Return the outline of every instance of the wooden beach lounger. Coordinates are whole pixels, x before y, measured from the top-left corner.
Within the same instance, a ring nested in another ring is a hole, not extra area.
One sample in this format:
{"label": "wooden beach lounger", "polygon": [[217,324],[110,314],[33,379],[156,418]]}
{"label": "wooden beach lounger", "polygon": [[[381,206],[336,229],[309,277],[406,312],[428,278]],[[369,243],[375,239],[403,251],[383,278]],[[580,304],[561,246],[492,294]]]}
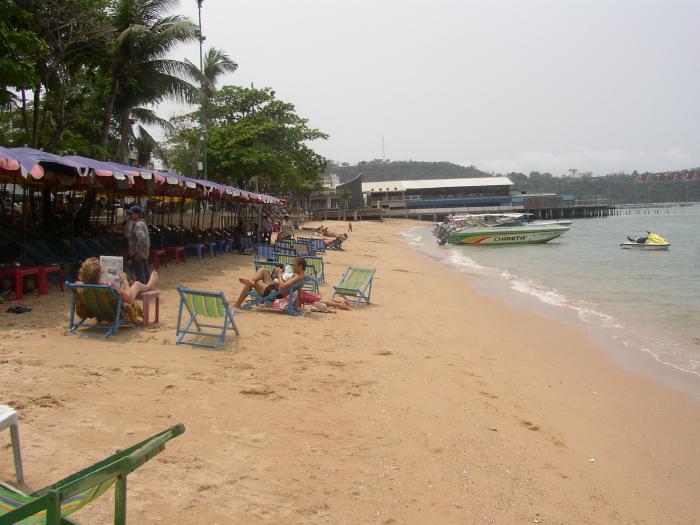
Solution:
{"label": "wooden beach lounger", "polygon": [[[135,321],[123,318],[122,299],[118,292],[112,287],[108,285],[91,285],[66,282],[65,284],[73,293],[72,298],[68,333],[78,333],[82,335],[88,335],[87,331],[76,332],[81,327],[107,330],[103,338],[107,338],[118,331],[121,326],[125,324],[133,325]],[[91,314],[81,318],[82,313],[76,310],[77,300]],[[86,320],[94,317],[97,321],[93,324],[86,324]],[[76,323],[76,318],[81,316],[80,320]]]}
{"label": "wooden beach lounger", "polygon": [[373,278],[377,269],[366,267],[357,267],[349,266],[341,278],[340,282],[334,286],[334,291],[333,298],[337,295],[353,302],[356,306],[362,301],[369,305]]}
{"label": "wooden beach lounger", "polygon": [[105,493],[111,486],[115,484],[115,502],[114,525],[125,525],[126,519],[127,475],[164,450],[167,441],[182,434],[185,429],[182,424],[178,424],[143,441],[113,455],[54,484],[41,489],[28,495],[8,485],[0,484],[0,525],[10,525],[18,523],[24,525],[77,525],[76,521],[70,520],[67,516],[87,505]]}
{"label": "wooden beach lounger", "polygon": [[[214,292],[191,289],[178,286],[177,289],[181,299],[179,308],[176,332],[176,344],[186,344],[211,348],[217,348],[225,339],[227,328],[232,328],[238,336],[239,331],[234,318],[235,310],[226,299],[223,292]],[[201,342],[183,340],[188,334],[206,338],[214,338],[212,344]],[[201,317],[219,321],[221,324],[205,324],[200,321]],[[180,328],[184,322],[182,313],[186,310],[189,316],[184,327]],[[205,332],[201,328],[211,328],[215,331]],[[193,322],[197,330],[189,330]]]}

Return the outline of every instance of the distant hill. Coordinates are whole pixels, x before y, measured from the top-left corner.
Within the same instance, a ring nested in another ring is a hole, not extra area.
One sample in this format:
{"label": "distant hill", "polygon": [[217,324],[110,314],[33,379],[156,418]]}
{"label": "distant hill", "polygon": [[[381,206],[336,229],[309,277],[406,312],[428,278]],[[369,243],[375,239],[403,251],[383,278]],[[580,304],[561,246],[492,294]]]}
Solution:
{"label": "distant hill", "polygon": [[338,175],[341,184],[354,178],[361,173],[363,182],[436,179],[467,178],[488,177],[492,176],[473,167],[466,167],[447,162],[410,162],[406,161],[394,162],[386,162],[379,160],[367,162],[361,162],[354,166],[343,166],[333,165],[328,168],[327,173]]}

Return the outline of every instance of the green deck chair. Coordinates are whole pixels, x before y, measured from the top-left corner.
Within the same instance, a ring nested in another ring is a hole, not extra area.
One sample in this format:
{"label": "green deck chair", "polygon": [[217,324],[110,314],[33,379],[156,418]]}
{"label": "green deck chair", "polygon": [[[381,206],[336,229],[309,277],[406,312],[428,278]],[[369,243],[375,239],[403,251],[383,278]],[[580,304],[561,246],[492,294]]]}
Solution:
{"label": "green deck chair", "polygon": [[[307,256],[303,256],[305,260],[307,264],[305,274],[309,279],[308,284],[303,287],[305,289],[315,293],[319,293],[319,283],[322,282],[323,260],[319,257]],[[275,264],[280,264],[289,265],[293,267],[297,258],[302,256],[290,255],[276,253],[276,260]],[[268,266],[264,267],[269,270]]]}
{"label": "green deck chair", "polygon": [[[215,292],[191,289],[178,286],[177,289],[181,297],[176,330],[176,344],[187,344],[210,348],[217,348],[225,339],[227,328],[232,328],[238,336],[239,330],[234,319],[235,309],[230,307],[223,292]],[[212,344],[201,342],[183,340],[188,334],[208,338],[215,339]],[[205,324],[200,321],[201,317],[222,321],[220,324]],[[190,315],[184,327],[181,328],[183,321],[183,313],[185,308]],[[212,332],[204,332],[202,328],[216,329]],[[196,326],[197,330],[189,330],[192,324]]]}
{"label": "green deck chair", "polygon": [[115,484],[115,502],[114,525],[125,525],[126,518],[127,475],[164,450],[167,441],[182,434],[185,429],[182,424],[178,424],[143,441],[113,455],[56,483],[27,495],[5,484],[0,484],[0,525],[69,525],[78,523],[66,517],[103,495],[111,486]]}
{"label": "green deck chair", "polygon": [[[65,286],[73,292],[72,298],[68,333],[78,333],[77,330],[82,327],[89,328],[97,328],[107,330],[103,338],[107,338],[118,331],[123,324],[134,324],[132,321],[121,319],[122,309],[122,298],[115,289],[108,285],[93,285],[65,282]],[[79,299],[90,313],[91,317],[83,318],[76,322],[76,303]],[[96,324],[86,324],[87,320],[92,317],[96,318]],[[79,335],[88,335],[86,331],[81,331]]]}
{"label": "green deck chair", "polygon": [[333,297],[339,295],[345,299],[350,300],[357,306],[362,300],[368,305],[370,302],[372,283],[376,270],[375,268],[349,266],[341,278],[340,282],[334,286],[334,292]]}

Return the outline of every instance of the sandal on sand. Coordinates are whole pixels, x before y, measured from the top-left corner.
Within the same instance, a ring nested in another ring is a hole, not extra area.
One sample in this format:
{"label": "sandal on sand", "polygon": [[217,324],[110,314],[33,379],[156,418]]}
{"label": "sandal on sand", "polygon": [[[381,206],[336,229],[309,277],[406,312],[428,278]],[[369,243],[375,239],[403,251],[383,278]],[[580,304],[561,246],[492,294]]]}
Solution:
{"label": "sandal on sand", "polygon": [[335,313],[334,311],[330,310],[326,304],[319,302],[317,302],[312,304],[312,311],[326,313]]}
{"label": "sandal on sand", "polygon": [[12,307],[7,309],[7,313],[11,313],[20,314],[28,312],[31,312],[32,309],[30,307],[18,305],[19,306]]}

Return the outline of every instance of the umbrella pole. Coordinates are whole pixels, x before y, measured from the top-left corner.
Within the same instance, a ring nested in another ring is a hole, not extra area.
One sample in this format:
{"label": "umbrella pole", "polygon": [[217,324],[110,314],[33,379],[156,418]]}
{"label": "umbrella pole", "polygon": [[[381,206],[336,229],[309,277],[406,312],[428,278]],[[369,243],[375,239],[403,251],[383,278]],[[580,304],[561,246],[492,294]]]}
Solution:
{"label": "umbrella pole", "polygon": [[20,263],[24,264],[25,259],[26,245],[26,214],[25,203],[26,191],[27,189],[25,185],[23,185],[23,193],[21,210],[22,216],[22,244],[20,250]]}

